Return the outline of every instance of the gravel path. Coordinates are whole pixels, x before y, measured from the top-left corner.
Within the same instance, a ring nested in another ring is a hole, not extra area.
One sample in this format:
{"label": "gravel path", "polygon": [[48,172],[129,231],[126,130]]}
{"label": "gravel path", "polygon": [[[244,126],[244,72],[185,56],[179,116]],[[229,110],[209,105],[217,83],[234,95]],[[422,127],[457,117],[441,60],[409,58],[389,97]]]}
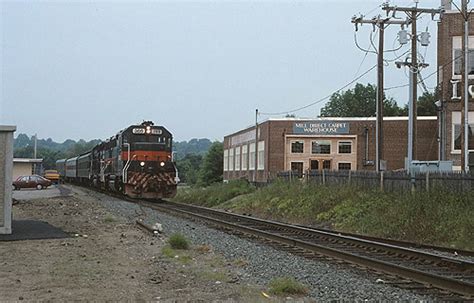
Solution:
{"label": "gravel path", "polygon": [[[242,268],[239,274],[240,281],[255,283],[265,287],[274,277],[285,276],[290,276],[307,285],[311,290],[309,296],[320,301],[341,300],[339,299],[351,300],[378,301],[382,300],[397,301],[433,301],[437,298],[424,296],[384,284],[376,283],[377,277],[361,270],[342,265],[321,261],[310,260],[281,251],[212,229],[202,225],[151,210],[147,208],[141,208],[134,204],[98,193],[87,191],[87,194],[96,196],[109,211],[119,214],[133,221],[145,213],[146,220],[150,223],[158,222],[163,224],[164,233],[168,235],[179,232],[191,240],[194,245],[207,244],[230,261],[242,260],[248,263]],[[85,190],[74,188],[75,193],[85,192]]]}

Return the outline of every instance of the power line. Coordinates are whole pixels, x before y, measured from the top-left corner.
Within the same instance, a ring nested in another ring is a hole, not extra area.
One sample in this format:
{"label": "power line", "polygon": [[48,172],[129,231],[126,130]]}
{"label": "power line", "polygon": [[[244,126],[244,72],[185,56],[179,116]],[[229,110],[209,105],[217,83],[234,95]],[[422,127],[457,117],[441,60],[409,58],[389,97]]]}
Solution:
{"label": "power line", "polygon": [[377,64],[367,70],[359,76],[355,78],[337,90],[326,96],[311,103],[301,107],[294,109],[286,111],[270,113],[263,112],[259,112],[259,114],[268,116],[271,115],[280,115],[292,113],[308,108],[319,103],[328,99],[334,94],[346,88],[354,83],[366,75],[371,71],[377,67]]}

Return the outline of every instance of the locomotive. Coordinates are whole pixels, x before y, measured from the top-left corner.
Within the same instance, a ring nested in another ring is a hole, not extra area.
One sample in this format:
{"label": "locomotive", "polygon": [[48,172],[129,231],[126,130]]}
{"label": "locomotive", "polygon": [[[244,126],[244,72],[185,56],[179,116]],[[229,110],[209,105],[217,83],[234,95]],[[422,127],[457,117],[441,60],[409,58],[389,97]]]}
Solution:
{"label": "locomotive", "polygon": [[155,126],[152,121],[145,121],[139,125],[131,125],[106,141],[97,145],[90,151],[72,158],[57,160],[56,165],[62,179],[68,182],[78,183],[110,191],[119,192],[132,198],[138,198],[157,199],[175,197],[177,188],[178,176],[177,168],[172,158],[172,134],[162,126]]}

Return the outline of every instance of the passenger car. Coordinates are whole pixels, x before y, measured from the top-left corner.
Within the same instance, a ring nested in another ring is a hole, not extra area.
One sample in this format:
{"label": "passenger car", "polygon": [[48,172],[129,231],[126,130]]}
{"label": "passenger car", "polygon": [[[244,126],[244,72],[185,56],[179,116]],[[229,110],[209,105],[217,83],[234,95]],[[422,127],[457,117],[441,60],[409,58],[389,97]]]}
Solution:
{"label": "passenger car", "polygon": [[46,188],[52,185],[51,181],[47,179],[37,175],[32,175],[30,176],[21,176],[16,179],[13,183],[13,188],[14,190],[18,190],[22,188],[35,188],[39,190]]}
{"label": "passenger car", "polygon": [[53,182],[54,183],[58,183],[59,181],[60,176],[57,170],[45,170],[44,173],[44,178],[45,178]]}

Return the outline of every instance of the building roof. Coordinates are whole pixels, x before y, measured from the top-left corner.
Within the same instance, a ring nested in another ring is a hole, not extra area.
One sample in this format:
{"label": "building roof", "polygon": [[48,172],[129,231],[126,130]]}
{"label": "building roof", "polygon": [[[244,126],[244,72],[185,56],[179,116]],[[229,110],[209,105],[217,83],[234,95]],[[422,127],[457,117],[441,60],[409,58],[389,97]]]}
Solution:
{"label": "building roof", "polygon": [[[319,121],[349,121],[347,122],[356,121],[376,121],[376,117],[305,117],[282,117],[280,118],[268,118],[258,123],[260,125],[267,122],[276,121],[292,121],[296,122]],[[408,121],[408,116],[384,116],[383,119],[385,121]],[[225,135],[224,138],[235,135],[239,133],[247,131],[255,128],[255,124],[253,125],[249,125],[241,129],[230,134]],[[437,116],[417,116],[417,121],[430,120],[437,120]]]}
{"label": "building roof", "polygon": [[0,125],[0,132],[12,132],[16,131],[16,126],[4,125]]}
{"label": "building roof", "polygon": [[42,163],[43,161],[43,159],[39,159],[23,158],[14,158],[13,161],[15,163]]}

